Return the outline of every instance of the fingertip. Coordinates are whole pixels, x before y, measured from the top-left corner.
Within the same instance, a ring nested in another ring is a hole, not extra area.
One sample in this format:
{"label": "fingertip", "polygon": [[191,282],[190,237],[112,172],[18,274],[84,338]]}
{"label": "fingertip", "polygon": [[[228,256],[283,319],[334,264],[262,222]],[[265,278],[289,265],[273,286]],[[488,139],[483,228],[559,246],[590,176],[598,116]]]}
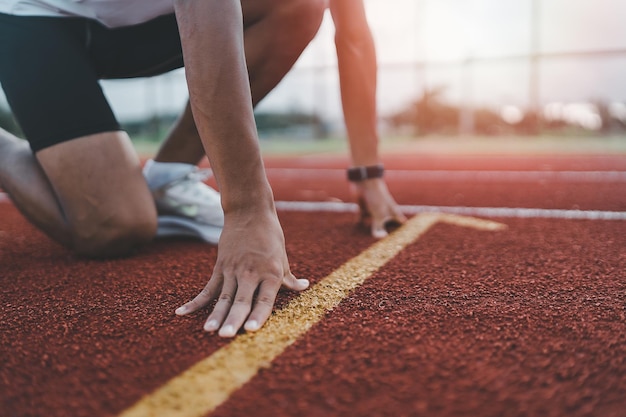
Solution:
{"label": "fingertip", "polygon": [[219,331],[219,336],[222,337],[228,338],[229,337],[233,337],[236,335],[236,331],[233,325],[224,325]]}
{"label": "fingertip", "polygon": [[300,291],[304,290],[308,288],[310,284],[308,279],[299,279],[290,274],[283,279],[283,287],[290,290],[296,291]]}
{"label": "fingertip", "polygon": [[219,325],[219,323],[215,320],[208,320],[203,327],[205,331],[210,332],[216,331],[218,329]]}
{"label": "fingertip", "polygon": [[308,288],[310,284],[309,280],[307,279],[296,279],[296,281],[298,285],[298,289],[300,290],[304,290]]}
{"label": "fingertip", "polygon": [[185,315],[189,312],[189,308],[185,305],[183,305],[175,310],[175,314],[180,316]]}
{"label": "fingertip", "polygon": [[372,231],[372,236],[378,239],[384,238],[384,237],[388,236],[388,232],[383,228],[373,228]]}
{"label": "fingertip", "polygon": [[255,320],[250,320],[245,323],[244,328],[247,331],[254,332],[260,329],[260,327],[259,323]]}

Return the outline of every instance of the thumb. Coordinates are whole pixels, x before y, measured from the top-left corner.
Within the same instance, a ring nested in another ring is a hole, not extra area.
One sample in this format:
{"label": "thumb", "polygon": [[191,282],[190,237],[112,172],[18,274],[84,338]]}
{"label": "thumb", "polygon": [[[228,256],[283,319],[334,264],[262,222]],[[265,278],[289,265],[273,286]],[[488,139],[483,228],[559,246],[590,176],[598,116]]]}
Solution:
{"label": "thumb", "polygon": [[359,218],[361,222],[364,222],[370,219],[372,216],[365,200],[362,196],[358,199],[359,213]]}
{"label": "thumb", "polygon": [[407,218],[400,210],[396,209],[394,213],[394,220],[400,224],[404,224],[407,220]]}
{"label": "thumb", "polygon": [[288,289],[296,291],[302,291],[308,288],[310,284],[307,279],[298,279],[289,271],[283,279],[282,286]]}
{"label": "thumb", "polygon": [[385,219],[376,219],[376,220],[372,222],[371,230],[372,236],[378,239],[384,238],[384,237],[388,236],[388,233],[385,227],[385,223],[386,223]]}

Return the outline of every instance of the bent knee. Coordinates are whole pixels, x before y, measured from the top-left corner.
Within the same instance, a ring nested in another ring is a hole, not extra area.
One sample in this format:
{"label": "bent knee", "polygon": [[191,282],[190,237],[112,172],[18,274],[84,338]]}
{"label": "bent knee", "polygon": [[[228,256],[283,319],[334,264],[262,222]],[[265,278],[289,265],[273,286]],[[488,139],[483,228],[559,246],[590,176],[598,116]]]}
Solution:
{"label": "bent knee", "polygon": [[85,227],[77,228],[74,232],[74,249],[80,255],[93,258],[108,258],[125,256],[130,254],[136,249],[152,240],[156,233],[157,222],[156,217],[147,215],[140,218],[120,218],[113,220],[109,219],[105,222]]}
{"label": "bent knee", "polygon": [[328,6],[328,0],[289,0],[284,3],[290,3],[296,7],[300,12],[307,16],[320,17]]}
{"label": "bent knee", "polygon": [[297,21],[302,24],[305,29],[311,30],[316,33],[321,23],[325,11],[327,7],[328,1],[326,0],[290,0],[283,2],[287,5],[285,6],[290,8],[292,17]]}
{"label": "bent knee", "polygon": [[[281,20],[283,24],[276,25],[276,21],[274,21],[274,27],[287,28],[289,34],[293,37],[300,33],[304,34],[308,37],[312,37],[318,30],[322,20],[325,11],[328,5],[328,0],[265,0],[255,6],[257,13],[253,13],[251,17],[252,22],[258,20],[261,16],[265,17],[272,16]],[[261,14],[256,14],[261,10]]]}

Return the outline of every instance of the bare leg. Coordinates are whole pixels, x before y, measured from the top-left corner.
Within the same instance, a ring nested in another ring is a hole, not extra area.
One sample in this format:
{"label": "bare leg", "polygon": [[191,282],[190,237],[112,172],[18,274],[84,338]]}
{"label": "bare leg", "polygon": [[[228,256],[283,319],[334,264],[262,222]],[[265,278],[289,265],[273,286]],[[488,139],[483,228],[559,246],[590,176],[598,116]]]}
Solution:
{"label": "bare leg", "polygon": [[246,58],[250,79],[253,104],[258,104],[284,77],[319,30],[327,0],[242,0],[242,4],[244,16],[244,33]]}
{"label": "bare leg", "polygon": [[66,246],[71,246],[72,240],[70,231],[64,215],[49,182],[26,141],[17,138],[0,128],[0,185],[11,197],[14,203],[27,218],[55,240]]}
{"label": "bare leg", "polygon": [[[254,106],[259,103],[283,78],[318,31],[326,4],[326,0],[242,0],[245,30],[245,49]],[[156,162],[182,162],[192,164],[198,164],[205,155],[188,103],[185,110],[172,129],[155,157]]]}
{"label": "bare leg", "polygon": [[[108,132],[58,144],[33,155],[27,143],[0,129],[0,184],[25,216],[54,240],[80,253],[91,256],[109,256],[125,254],[134,247],[151,239],[156,231],[156,213],[154,204],[127,136],[122,132]],[[241,0],[244,14],[246,53],[254,105],[266,96],[287,73],[318,30],[327,0]],[[176,124],[156,157],[160,162],[183,162],[197,164],[205,155],[188,106]]]}
{"label": "bare leg", "polygon": [[187,102],[185,109],[172,128],[154,158],[155,161],[162,162],[175,162],[196,165],[206,156],[204,149],[194,122],[189,102]]}
{"label": "bare leg", "polygon": [[84,137],[52,146],[33,155],[25,141],[18,139],[0,128],[0,185],[10,196],[20,211],[31,221],[53,239],[81,254],[89,256],[114,256],[126,254],[136,246],[153,238],[156,228],[156,212],[153,201],[140,169],[139,162],[125,133],[121,132],[111,132]]}

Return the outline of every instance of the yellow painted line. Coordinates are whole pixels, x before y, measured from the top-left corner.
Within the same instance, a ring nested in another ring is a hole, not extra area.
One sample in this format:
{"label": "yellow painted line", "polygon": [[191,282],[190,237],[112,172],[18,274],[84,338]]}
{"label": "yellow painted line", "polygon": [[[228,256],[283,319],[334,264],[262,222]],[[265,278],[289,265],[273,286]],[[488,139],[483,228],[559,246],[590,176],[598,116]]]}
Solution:
{"label": "yellow painted line", "polygon": [[424,213],[415,216],[394,232],[344,264],[321,281],[291,301],[282,309],[275,312],[260,331],[237,336],[232,342],[194,365],[122,413],[119,417],[203,417],[227,400],[233,392],[240,388],[255,376],[260,368],[269,368],[273,360],[334,308],[352,291],[358,287],[408,245],[415,241],[438,222],[442,222],[489,231],[500,230],[507,226],[490,221],[445,214]]}

